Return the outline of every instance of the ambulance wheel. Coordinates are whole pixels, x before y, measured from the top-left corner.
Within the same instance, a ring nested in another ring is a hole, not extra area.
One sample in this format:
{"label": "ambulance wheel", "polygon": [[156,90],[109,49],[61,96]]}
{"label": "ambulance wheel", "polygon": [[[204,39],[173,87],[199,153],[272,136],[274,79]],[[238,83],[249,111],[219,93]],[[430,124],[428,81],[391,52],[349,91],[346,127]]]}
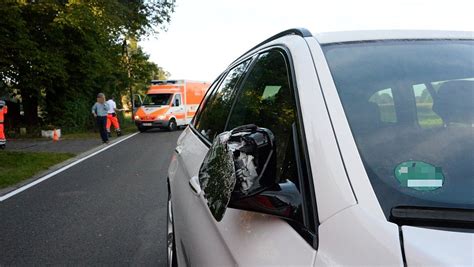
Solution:
{"label": "ambulance wheel", "polygon": [[147,128],[143,127],[138,127],[138,130],[143,133],[143,132],[147,131]]}
{"label": "ambulance wheel", "polygon": [[4,144],[0,145],[0,149],[4,150],[6,146],[7,145]]}
{"label": "ambulance wheel", "polygon": [[173,119],[171,120],[170,121],[168,126],[168,130],[170,131],[174,131],[177,130],[177,124],[175,120]]}

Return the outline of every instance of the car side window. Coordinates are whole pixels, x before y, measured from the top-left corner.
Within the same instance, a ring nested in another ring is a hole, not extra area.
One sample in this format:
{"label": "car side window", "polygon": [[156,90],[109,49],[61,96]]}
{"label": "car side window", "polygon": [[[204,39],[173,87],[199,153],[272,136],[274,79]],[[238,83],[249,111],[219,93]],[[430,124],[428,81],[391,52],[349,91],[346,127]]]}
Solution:
{"label": "car side window", "polygon": [[272,131],[275,136],[277,145],[277,165],[281,167],[284,160],[287,148],[291,135],[291,125],[295,122],[296,106],[293,91],[289,82],[289,75],[285,58],[283,54],[278,50],[274,50],[261,54],[258,58],[248,77],[242,86],[242,90],[236,102],[228,123],[227,129],[229,130],[242,125],[255,123],[257,126],[267,128]]}
{"label": "car side window", "polygon": [[224,130],[225,124],[233,102],[235,95],[235,88],[249,64],[250,60],[247,60],[230,70],[222,82],[209,98],[204,107],[199,117],[194,126],[197,131],[208,140],[212,141],[216,135],[220,133]]}
{"label": "car side window", "polygon": [[202,113],[205,105],[211,97],[216,88],[219,84],[221,80],[226,73],[226,72],[222,73],[221,73],[205,92],[204,97],[201,101],[201,102],[196,111],[196,113],[191,122],[192,126],[195,126],[200,119]]}
{"label": "car side window", "polygon": [[[296,165],[297,160],[294,149],[293,128],[296,122],[297,111],[294,92],[290,82],[288,67],[285,57],[280,50],[272,50],[262,54],[258,57],[254,66],[250,71],[242,87],[241,91],[232,111],[226,129],[229,130],[241,125],[252,124],[271,130],[275,137],[277,169],[276,178],[281,183],[291,181],[298,189],[301,193],[300,183]],[[301,209],[298,215],[303,225],[303,215]]]}

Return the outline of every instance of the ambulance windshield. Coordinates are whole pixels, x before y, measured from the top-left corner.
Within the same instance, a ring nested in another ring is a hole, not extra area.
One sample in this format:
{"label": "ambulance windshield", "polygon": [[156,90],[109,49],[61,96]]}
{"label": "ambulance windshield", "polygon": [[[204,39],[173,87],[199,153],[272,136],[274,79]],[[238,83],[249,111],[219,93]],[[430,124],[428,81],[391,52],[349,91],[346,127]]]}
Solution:
{"label": "ambulance windshield", "polygon": [[145,106],[156,106],[169,105],[171,100],[172,94],[147,94],[144,99],[143,104]]}

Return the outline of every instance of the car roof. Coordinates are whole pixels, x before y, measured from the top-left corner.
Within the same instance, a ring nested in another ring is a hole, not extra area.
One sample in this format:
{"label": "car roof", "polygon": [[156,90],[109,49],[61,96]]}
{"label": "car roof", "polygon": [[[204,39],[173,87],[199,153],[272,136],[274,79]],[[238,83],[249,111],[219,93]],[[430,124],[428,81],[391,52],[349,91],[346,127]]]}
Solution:
{"label": "car roof", "polygon": [[388,40],[401,40],[426,39],[430,40],[435,39],[449,39],[474,40],[474,31],[445,31],[423,30],[379,30],[357,31],[349,31],[329,32],[313,34],[305,28],[292,28],[274,35],[263,41],[247,51],[229,65],[228,69],[232,68],[239,61],[260,47],[277,39],[289,35],[297,35],[306,38],[315,38],[321,45],[333,43],[356,42]]}
{"label": "car roof", "polygon": [[474,32],[470,31],[444,31],[422,30],[372,30],[368,31],[347,31],[335,32],[319,33],[312,36],[321,44],[348,42],[372,41],[385,40],[405,40],[428,39],[463,39],[470,40],[474,39]]}

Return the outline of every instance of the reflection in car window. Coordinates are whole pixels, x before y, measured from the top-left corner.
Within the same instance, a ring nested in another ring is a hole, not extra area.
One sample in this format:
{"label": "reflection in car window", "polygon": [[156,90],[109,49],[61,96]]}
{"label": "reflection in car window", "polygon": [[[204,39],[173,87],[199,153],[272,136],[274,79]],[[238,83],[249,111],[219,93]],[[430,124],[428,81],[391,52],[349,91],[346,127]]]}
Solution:
{"label": "reflection in car window", "polygon": [[388,123],[394,123],[397,121],[393,98],[392,89],[388,88],[389,89],[384,89],[376,92],[369,98],[369,102],[375,104],[374,111],[379,114],[379,118],[381,122]]}
{"label": "reflection in car window", "polygon": [[194,126],[204,137],[210,141],[212,141],[217,134],[221,133],[224,129],[227,118],[231,108],[234,97],[235,87],[245,71],[250,61],[251,60],[247,60],[229,71],[229,72],[221,84],[213,93],[205,104],[204,108]]}
{"label": "reflection in car window", "polygon": [[443,121],[433,110],[433,98],[426,85],[424,84],[417,84],[413,85],[413,89],[416,101],[417,117],[419,125],[424,128],[435,127],[439,127],[443,125]]}
{"label": "reflection in car window", "polygon": [[[419,40],[417,41],[390,41],[354,43],[328,44],[323,47],[335,84],[368,175],[387,218],[390,219],[390,211],[396,206],[415,206],[440,208],[459,208],[470,209],[474,208],[474,140],[473,136],[474,114],[474,75],[473,60],[474,42],[458,40]],[[388,125],[374,122],[373,110],[367,107],[368,98],[380,88],[390,88],[395,99],[396,122]]]}

